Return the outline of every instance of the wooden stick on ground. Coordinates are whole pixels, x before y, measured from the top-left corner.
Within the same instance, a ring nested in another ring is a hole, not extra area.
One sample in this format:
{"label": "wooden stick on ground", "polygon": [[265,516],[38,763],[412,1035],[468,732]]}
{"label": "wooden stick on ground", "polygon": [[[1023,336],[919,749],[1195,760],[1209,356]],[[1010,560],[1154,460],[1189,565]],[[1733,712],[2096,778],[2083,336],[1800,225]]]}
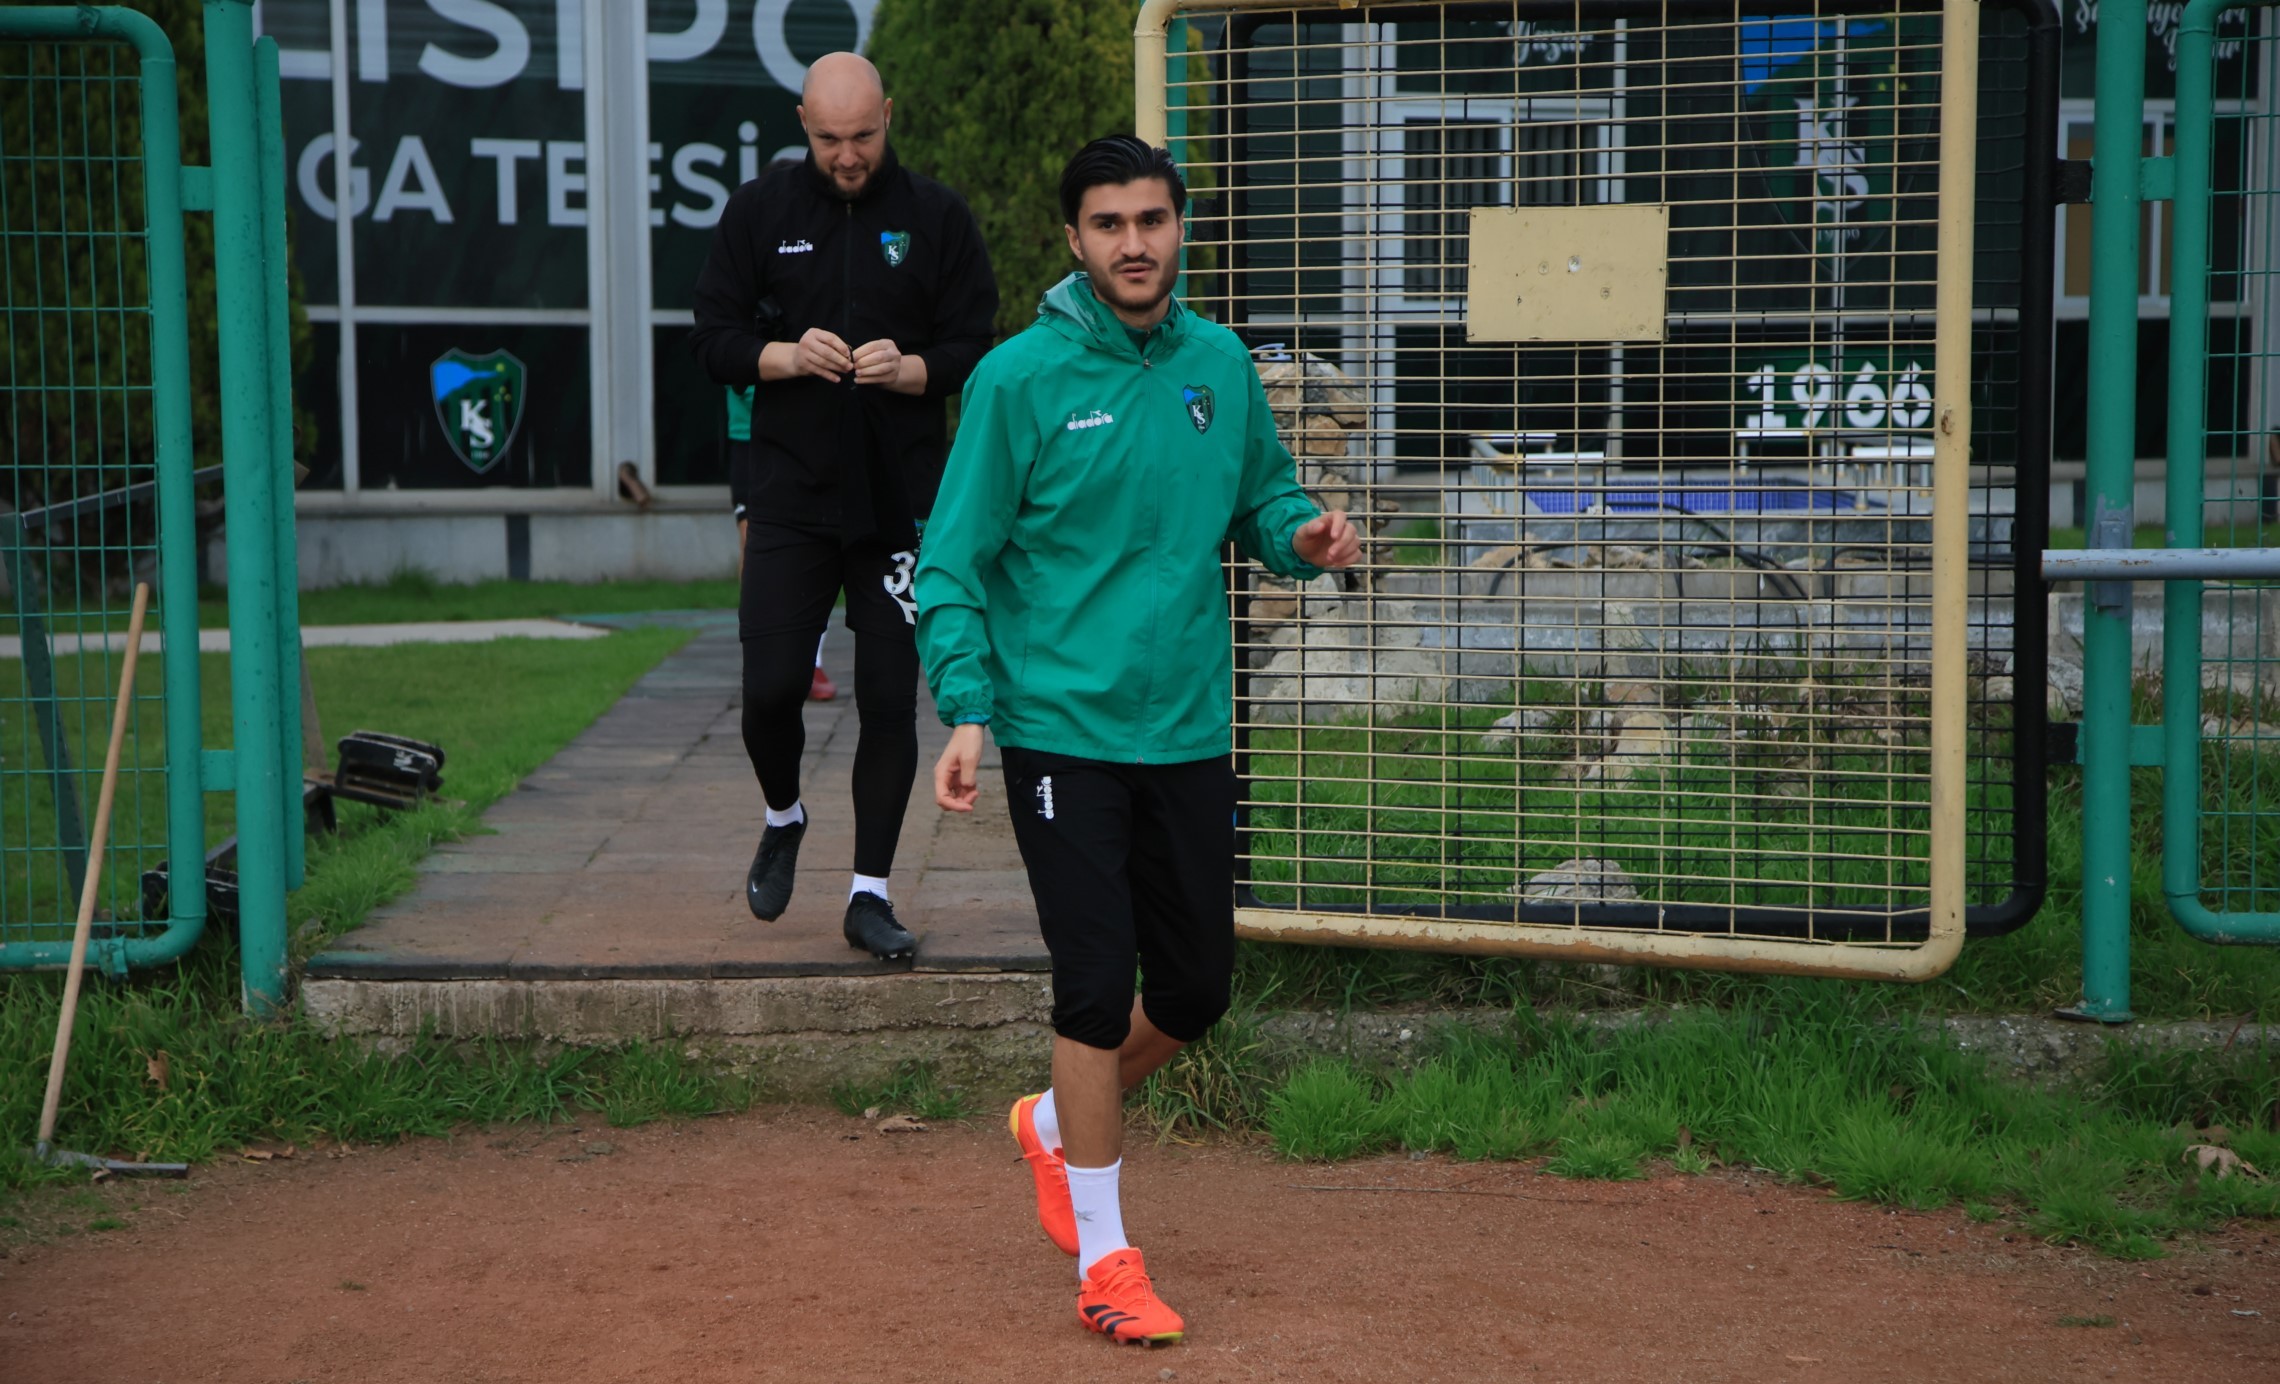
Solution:
{"label": "wooden stick on ground", "polygon": [[135,672],[152,588],[146,583],[137,583],[125,655],[83,881],[62,1004],[38,1132],[37,1149],[44,1157],[54,1132],[96,902],[102,886],[104,856],[123,742],[131,709]]}

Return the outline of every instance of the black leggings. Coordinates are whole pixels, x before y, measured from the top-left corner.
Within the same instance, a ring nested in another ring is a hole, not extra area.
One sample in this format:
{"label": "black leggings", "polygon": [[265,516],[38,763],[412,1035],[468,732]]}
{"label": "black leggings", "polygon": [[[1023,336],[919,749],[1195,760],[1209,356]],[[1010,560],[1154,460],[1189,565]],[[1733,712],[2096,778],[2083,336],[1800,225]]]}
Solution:
{"label": "black leggings", "polygon": [[[858,632],[855,636],[855,698],[860,728],[852,773],[855,822],[854,872],[881,877],[888,876],[919,763],[915,711],[919,660],[909,641]],[[746,749],[769,806],[783,811],[800,800],[800,766],[805,747],[804,712],[815,664],[816,635],[802,632],[744,637],[742,731]]]}
{"label": "black leggings", "polygon": [[878,542],[843,545],[835,533],[757,519],[749,525],[739,615],[743,655],[742,733],[749,757],[770,807],[786,810],[800,799],[799,770],[805,744],[803,711],[810,688],[818,642],[830,619],[834,602],[844,591],[847,626],[854,635],[859,733],[852,774],[856,874],[888,876],[917,770],[915,606],[908,602],[915,552],[889,552]]}

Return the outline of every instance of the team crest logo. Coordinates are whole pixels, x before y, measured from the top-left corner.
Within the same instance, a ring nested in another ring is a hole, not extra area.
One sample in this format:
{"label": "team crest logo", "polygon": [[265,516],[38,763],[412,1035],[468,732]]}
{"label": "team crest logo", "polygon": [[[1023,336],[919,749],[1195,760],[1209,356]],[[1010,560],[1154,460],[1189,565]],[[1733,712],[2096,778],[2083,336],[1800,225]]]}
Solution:
{"label": "team crest logo", "polygon": [[882,231],[879,238],[883,256],[890,267],[900,267],[908,257],[911,243],[911,234],[906,231]]}
{"label": "team crest logo", "polygon": [[478,475],[487,471],[503,456],[517,431],[524,402],[525,366],[504,349],[478,356],[454,348],[430,364],[431,390],[439,422],[454,453]]}
{"label": "team crest logo", "polygon": [[1189,416],[1199,433],[1208,431],[1214,416],[1214,400],[1212,391],[1208,386],[1194,385],[1183,387],[1183,398]]}
{"label": "team crest logo", "polygon": [[1743,23],[1743,74],[1750,103],[1745,116],[1773,212],[1810,240],[1814,255],[1844,256],[1887,249],[1900,198],[1925,195],[1936,154],[1936,73],[1924,55],[1927,41],[1936,53],[1938,35],[1913,18],[1863,20],[1776,18]]}

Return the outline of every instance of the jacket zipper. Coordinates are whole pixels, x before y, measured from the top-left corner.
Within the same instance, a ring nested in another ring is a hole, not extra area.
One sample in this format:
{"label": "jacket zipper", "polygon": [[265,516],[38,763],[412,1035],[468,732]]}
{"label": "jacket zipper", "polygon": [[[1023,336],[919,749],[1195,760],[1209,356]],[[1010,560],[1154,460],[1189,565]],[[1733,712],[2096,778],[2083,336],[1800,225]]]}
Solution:
{"label": "jacket zipper", "polygon": [[[853,340],[852,264],[855,229],[853,223],[853,202],[844,202],[843,206],[844,216],[842,267],[842,301],[843,305],[842,338],[850,355],[860,343]],[[857,387],[852,368],[847,381],[850,393]]]}
{"label": "jacket zipper", "polygon": [[[1149,603],[1148,675],[1141,710],[1141,745],[1136,763],[1148,763],[1145,749],[1151,734],[1153,693],[1156,670],[1161,660],[1157,657],[1160,602],[1157,598],[1156,566],[1161,540],[1161,486],[1147,488],[1151,499],[1149,553],[1150,598]],[[1153,389],[1152,363],[1144,343],[1136,348],[1144,372],[1143,395]]]}

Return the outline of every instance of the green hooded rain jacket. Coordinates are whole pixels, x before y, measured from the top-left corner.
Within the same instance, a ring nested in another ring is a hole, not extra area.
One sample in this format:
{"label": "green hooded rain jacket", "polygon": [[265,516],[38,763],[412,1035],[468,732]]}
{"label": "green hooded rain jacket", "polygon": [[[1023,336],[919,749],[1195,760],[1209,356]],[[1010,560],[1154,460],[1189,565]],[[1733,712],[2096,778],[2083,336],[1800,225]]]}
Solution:
{"label": "green hooded rain jacket", "polygon": [[999,744],[1125,763],[1176,763],[1230,752],[1232,660],[1221,552],[1228,539],[1276,573],[1305,580],[1320,573],[1294,554],[1293,533],[1319,512],[1299,487],[1250,356],[1234,333],[1170,303],[1166,317],[1140,341],[1098,300],[1080,271],[1046,293],[1036,323],[986,356],[968,383],[940,494],[926,527],[915,578],[919,649],[944,723],[989,722]]}

